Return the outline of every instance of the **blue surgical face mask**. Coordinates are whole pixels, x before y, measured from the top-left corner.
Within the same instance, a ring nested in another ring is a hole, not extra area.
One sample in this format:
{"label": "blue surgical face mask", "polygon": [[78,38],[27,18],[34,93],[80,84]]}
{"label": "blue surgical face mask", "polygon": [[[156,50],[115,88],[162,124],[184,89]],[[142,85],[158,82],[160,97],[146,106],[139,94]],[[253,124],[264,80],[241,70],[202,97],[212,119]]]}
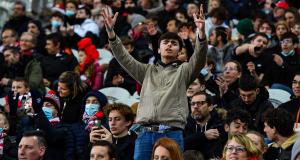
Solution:
{"label": "blue surgical face mask", "polygon": [[5,128],[0,128],[0,133],[3,133],[4,129]]}
{"label": "blue surgical face mask", "polygon": [[273,11],[270,9],[263,9],[262,11],[267,15],[271,13]]}
{"label": "blue surgical face mask", "polygon": [[54,119],[53,118],[53,110],[50,108],[46,107],[42,107],[42,109],[48,120]]}
{"label": "blue surgical face mask", "polygon": [[205,66],[200,72],[203,76],[207,76],[208,74],[208,70]]}
{"label": "blue surgical face mask", "polygon": [[272,34],[266,34],[269,40],[270,39],[272,38]]}
{"label": "blue surgical face mask", "polygon": [[53,27],[59,27],[63,24],[61,22],[55,20],[51,21],[52,28]]}
{"label": "blue surgical face mask", "polygon": [[86,112],[88,116],[93,116],[99,109],[99,104],[86,104],[85,108],[85,112]]}
{"label": "blue surgical face mask", "polygon": [[75,12],[71,10],[66,10],[65,15],[68,17],[74,16],[75,14]]}

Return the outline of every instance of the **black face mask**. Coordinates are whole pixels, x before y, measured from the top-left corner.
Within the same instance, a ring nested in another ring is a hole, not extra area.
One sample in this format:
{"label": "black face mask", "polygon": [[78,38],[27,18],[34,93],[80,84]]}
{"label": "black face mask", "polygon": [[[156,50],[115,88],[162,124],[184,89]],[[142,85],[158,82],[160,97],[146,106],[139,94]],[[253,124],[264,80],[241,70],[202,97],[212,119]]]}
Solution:
{"label": "black face mask", "polygon": [[81,24],[87,19],[85,18],[76,18],[74,22],[74,24]]}

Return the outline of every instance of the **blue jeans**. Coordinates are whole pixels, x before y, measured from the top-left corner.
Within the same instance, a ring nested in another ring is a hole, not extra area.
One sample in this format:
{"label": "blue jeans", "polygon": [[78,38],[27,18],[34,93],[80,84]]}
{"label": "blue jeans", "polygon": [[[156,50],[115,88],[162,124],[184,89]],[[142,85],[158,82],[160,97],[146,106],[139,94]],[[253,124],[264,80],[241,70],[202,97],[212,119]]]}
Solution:
{"label": "blue jeans", "polygon": [[144,132],[140,133],[138,137],[135,142],[134,159],[135,160],[151,160],[152,152],[153,147],[156,141],[161,138],[164,137],[170,138],[176,141],[180,147],[180,148],[183,152],[184,147],[183,132],[184,131],[179,130],[177,131],[169,131],[165,133],[151,132]]}

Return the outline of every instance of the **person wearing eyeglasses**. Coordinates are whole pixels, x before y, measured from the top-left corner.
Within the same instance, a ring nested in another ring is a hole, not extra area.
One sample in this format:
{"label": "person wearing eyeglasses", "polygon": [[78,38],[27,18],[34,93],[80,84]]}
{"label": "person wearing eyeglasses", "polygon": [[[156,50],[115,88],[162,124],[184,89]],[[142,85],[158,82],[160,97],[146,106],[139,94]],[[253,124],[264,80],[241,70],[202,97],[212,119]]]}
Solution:
{"label": "person wearing eyeglasses", "polygon": [[239,135],[234,135],[230,136],[225,147],[224,146],[223,156],[221,160],[247,160],[245,159],[258,160],[260,156],[261,158],[262,153],[261,152],[255,145],[251,140],[251,139],[246,136],[242,134],[237,134]]}
{"label": "person wearing eyeglasses", "polygon": [[[297,119],[300,115],[300,71],[298,71],[295,75],[293,79],[292,84],[293,95],[291,96],[291,100],[287,102],[280,105],[279,106],[278,108],[283,108],[285,109],[292,114],[294,119],[295,123],[299,123]],[[300,128],[300,125],[299,127],[296,128]]]}
{"label": "person wearing eyeglasses", "polygon": [[221,156],[222,152],[222,148],[226,141],[227,134],[225,132],[222,121],[215,108],[214,110],[212,97],[208,94],[204,92],[198,92],[192,97],[191,102],[191,113],[187,120],[187,124],[185,128],[185,136],[184,140],[186,145],[184,146],[185,150],[197,150],[201,151],[205,159],[216,158]]}
{"label": "person wearing eyeglasses", "polygon": [[281,89],[287,91],[291,94],[292,94],[291,85],[292,79],[293,81],[294,76],[297,71],[300,71],[300,56],[296,52],[297,46],[299,41],[296,35],[290,32],[287,32],[281,36],[280,43],[281,50],[276,53],[271,54],[273,57],[271,62],[268,67],[264,75],[263,82],[265,86],[277,89]]}

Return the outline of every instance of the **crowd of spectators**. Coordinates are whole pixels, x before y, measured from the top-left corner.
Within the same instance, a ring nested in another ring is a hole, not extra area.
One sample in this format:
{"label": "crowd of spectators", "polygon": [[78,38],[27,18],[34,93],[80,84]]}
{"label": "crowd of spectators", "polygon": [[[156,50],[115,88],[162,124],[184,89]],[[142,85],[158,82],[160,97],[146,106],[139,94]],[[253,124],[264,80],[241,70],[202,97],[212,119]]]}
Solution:
{"label": "crowd of spectators", "polygon": [[[42,160],[97,160],[101,159],[110,160],[200,160],[205,159],[236,160],[295,160],[300,159],[299,141],[300,118],[300,3],[296,0],[102,0],[54,0],[52,5],[48,5],[40,14],[27,13],[25,5],[20,1],[14,2],[11,16],[1,30],[0,57],[0,97],[4,102],[0,106],[0,160],[19,159]],[[111,103],[112,99],[100,90],[113,87],[126,89],[130,95],[139,95],[139,103]],[[272,88],[291,95],[289,100],[280,104],[271,102],[269,92]],[[109,61],[104,61],[106,53],[112,57]]]}

